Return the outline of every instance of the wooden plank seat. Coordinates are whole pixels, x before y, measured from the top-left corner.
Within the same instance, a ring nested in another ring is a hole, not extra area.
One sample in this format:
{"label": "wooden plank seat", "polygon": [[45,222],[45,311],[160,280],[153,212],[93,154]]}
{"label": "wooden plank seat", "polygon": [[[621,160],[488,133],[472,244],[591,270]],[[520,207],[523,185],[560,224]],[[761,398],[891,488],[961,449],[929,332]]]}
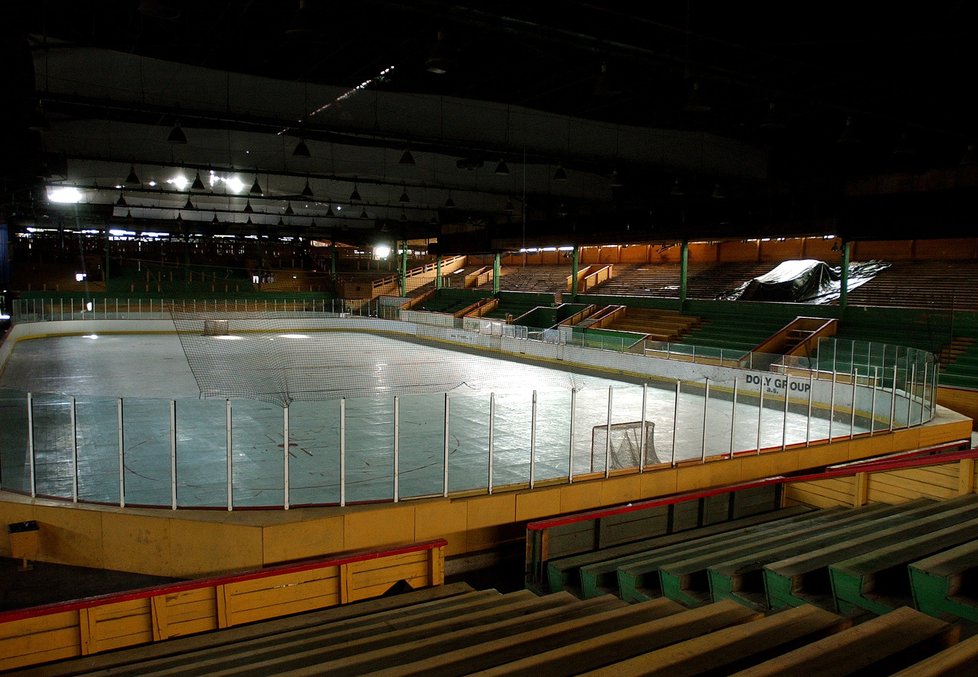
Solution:
{"label": "wooden plank seat", "polygon": [[974,666],[978,660],[978,635],[973,635],[929,657],[893,674],[892,677],[958,677],[974,670]]}
{"label": "wooden plank seat", "polygon": [[761,677],[777,675],[816,675],[823,677],[832,675],[871,674],[883,675],[917,663],[919,658],[939,651],[957,640],[958,628],[908,607],[904,607],[793,650],[736,673],[736,677]]}
{"label": "wooden plank seat", "polygon": [[837,542],[840,534],[852,531],[858,534],[868,533],[876,529],[880,519],[893,519],[893,513],[900,513],[900,507],[879,504],[844,511],[838,518],[827,520],[815,520],[805,523],[802,529],[780,530],[770,535],[750,536],[728,541],[718,548],[689,554],[658,566],[658,575],[662,594],[681,603],[693,606],[711,598],[708,570],[730,560],[742,560],[749,557],[764,561],[773,561],[789,553],[798,551],[798,543],[808,540],[822,544]]}
{"label": "wooden plank seat", "polygon": [[[800,522],[818,519],[828,519],[835,511],[796,513],[789,508],[778,512],[783,516],[779,517],[769,514],[763,516],[771,518],[763,520],[747,518],[717,524],[687,532],[688,538],[680,542],[649,548],[637,553],[595,562],[580,567],[579,572],[581,597],[587,598],[609,593],[619,594],[617,571],[619,567],[655,556],[666,556],[672,553],[689,553],[692,549],[701,550],[713,547],[730,539],[752,534],[766,534],[775,530],[789,530],[798,527]],[[713,530],[722,526],[730,527],[722,530]]]}
{"label": "wooden plank seat", "polygon": [[[580,601],[565,592],[538,598],[529,591],[498,596],[495,605],[479,600],[471,605],[456,605],[449,609],[430,609],[415,613],[408,611],[378,614],[344,623],[323,625],[298,633],[271,636],[259,641],[229,644],[202,652],[193,652],[115,669],[113,675],[176,674],[234,674],[258,666],[275,666],[300,663],[316,655],[320,660],[397,644],[411,639],[431,637],[466,628],[478,628],[488,624],[524,620],[529,624],[560,617],[576,604],[580,614],[588,610],[580,608]],[[594,608],[609,608],[609,602],[598,600]]]}
{"label": "wooden plank seat", "polygon": [[[568,643],[548,651],[536,652],[531,643],[518,659],[502,662],[500,658],[508,659],[515,654],[509,646],[479,647],[480,653],[495,650],[491,656],[494,667],[477,672],[482,677],[500,677],[514,675],[546,675],[550,677],[559,677],[579,674],[582,670],[592,670],[655,649],[690,639],[734,625],[758,619],[760,615],[740,605],[727,601],[685,611],[677,605],[680,612],[638,625]],[[426,667],[442,666],[445,662],[444,657],[435,657]],[[419,670],[413,673],[394,671],[393,675],[410,674],[422,674]],[[476,667],[469,663],[465,668]]]}
{"label": "wooden plank seat", "polygon": [[806,587],[814,588],[818,596],[828,589],[828,566],[846,559],[908,538],[927,530],[937,530],[978,516],[978,496],[972,494],[938,503],[940,510],[924,515],[920,509],[911,510],[913,519],[893,527],[883,529],[854,541],[845,541],[767,564],[764,568],[764,585],[768,605],[772,608],[797,605],[808,601]]}
{"label": "wooden plank seat", "polygon": [[122,649],[48,664],[36,670],[51,677],[103,670],[115,672],[119,667],[144,661],[178,659],[183,663],[185,656],[208,656],[224,645],[246,644],[289,635],[328,625],[348,627],[395,613],[398,617],[412,617],[416,614],[441,609],[454,611],[478,600],[503,597],[497,590],[476,591],[468,583],[452,583],[404,593],[251,624],[231,627],[215,632],[175,638],[166,641],[129,649]]}
{"label": "wooden plank seat", "polygon": [[603,677],[628,677],[640,675],[657,675],[676,677],[710,674],[727,674],[764,661],[849,627],[850,621],[825,610],[809,605],[805,605],[664,647],[582,674]]}
{"label": "wooden plank seat", "polygon": [[[778,518],[779,511],[771,511],[734,520],[730,522],[721,522],[707,526],[636,540],[616,546],[562,558],[550,560],[547,565],[548,590],[554,591],[566,589],[575,589],[579,582],[579,571],[580,567],[612,558],[635,554],[651,548],[666,546],[687,541],[693,538],[699,538],[754,524],[761,524]],[[793,514],[801,514],[809,511],[802,510]]]}
{"label": "wooden plank seat", "polygon": [[860,608],[879,614],[883,614],[913,601],[907,567],[913,561],[973,540],[978,532],[978,519],[971,519],[938,530],[934,530],[829,566],[828,570],[837,609],[841,613],[849,614]]}
{"label": "wooden plank seat", "polygon": [[[294,670],[292,674],[339,675],[378,672],[385,675],[392,674],[395,666],[422,661],[435,655],[457,652],[455,656],[465,653],[478,654],[482,645],[497,642],[495,646],[524,644],[531,651],[545,651],[568,643],[650,622],[676,612],[676,606],[664,604],[659,600],[643,605],[626,605],[611,596],[594,600],[577,600],[573,608],[588,609],[574,616],[561,618],[554,615],[537,619],[520,618],[443,633],[421,639],[402,638],[399,642],[369,650],[347,651],[341,659],[325,660],[314,654],[297,661],[293,660],[274,666],[275,670]],[[249,665],[250,670],[268,670],[268,665]],[[600,609],[592,605],[600,602],[614,606]],[[427,675],[438,671],[421,670]],[[449,669],[448,674],[458,674]]]}
{"label": "wooden plank seat", "polygon": [[[745,604],[766,606],[763,570],[765,565],[784,558],[848,540],[859,539],[885,528],[905,523],[913,519],[913,515],[926,514],[928,510],[935,510],[942,504],[927,500],[916,503],[923,512],[914,512],[911,504],[889,505],[877,504],[869,507],[877,508],[874,512],[862,513],[865,518],[833,523],[830,528],[817,533],[801,534],[798,539],[759,550],[754,549],[739,556],[711,565],[707,572],[711,598],[715,600],[730,598]],[[830,597],[823,603],[831,607],[832,601]]]}
{"label": "wooden plank seat", "polygon": [[933,615],[951,614],[978,623],[978,539],[965,543],[909,564],[908,569],[914,605],[918,610]]}

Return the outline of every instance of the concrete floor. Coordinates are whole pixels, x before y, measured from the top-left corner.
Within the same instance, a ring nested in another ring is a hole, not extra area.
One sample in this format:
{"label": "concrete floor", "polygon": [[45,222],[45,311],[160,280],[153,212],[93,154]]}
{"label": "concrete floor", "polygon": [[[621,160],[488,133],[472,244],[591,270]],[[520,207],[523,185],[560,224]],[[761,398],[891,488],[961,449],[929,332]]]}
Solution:
{"label": "concrete floor", "polygon": [[[176,335],[116,335],[56,337],[19,342],[0,380],[0,469],[4,488],[30,492],[26,391],[33,393],[34,478],[37,494],[71,498],[74,490],[70,396],[74,396],[78,498],[83,501],[169,506],[174,483],[179,507],[226,507],[230,458],[232,504],[241,507],[339,503],[342,483],[347,502],[390,500],[394,493],[394,396],[398,396],[398,497],[441,494],[445,475],[445,392],[449,397],[448,486],[451,491],[486,488],[491,477],[494,486],[528,481],[532,437],[534,479],[566,477],[572,455],[574,474],[605,469],[604,444],[591,451],[594,427],[607,425],[609,390],[612,386],[612,424],[642,420],[642,385],[355,332],[312,332],[305,334],[252,334],[232,339],[209,337],[182,342]],[[757,404],[744,397],[734,410],[729,395],[712,395],[706,407],[701,393],[681,393],[675,418],[676,388],[648,386],[645,419],[654,422],[654,452],[662,462],[729,452],[740,451],[827,438],[829,420],[807,417],[807,407],[765,406],[759,424]],[[832,423],[833,438],[867,430],[844,415]],[[345,476],[340,473],[340,402],[345,406]],[[171,473],[171,399],[175,412],[176,473]],[[573,453],[570,448],[572,388],[575,392]],[[535,437],[532,433],[533,390],[537,392]],[[226,397],[231,399],[229,453]],[[490,457],[490,394],[492,398],[492,452]],[[286,401],[289,444],[285,455]],[[120,475],[120,417],[123,450]]]}

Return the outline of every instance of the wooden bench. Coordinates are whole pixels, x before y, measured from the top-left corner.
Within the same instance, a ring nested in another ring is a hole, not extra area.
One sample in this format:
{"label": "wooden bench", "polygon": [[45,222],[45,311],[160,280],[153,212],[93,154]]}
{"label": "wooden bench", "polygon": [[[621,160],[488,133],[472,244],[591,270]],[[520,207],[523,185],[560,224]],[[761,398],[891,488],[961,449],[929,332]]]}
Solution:
{"label": "wooden bench", "polygon": [[974,540],[978,531],[978,519],[972,519],[896,543],[847,560],[830,565],[828,569],[837,610],[841,613],[849,614],[860,608],[879,614],[884,614],[913,600],[907,567],[913,561]]}
{"label": "wooden bench", "polygon": [[719,548],[695,553],[658,566],[658,573],[662,594],[683,604],[696,605],[710,598],[708,570],[730,560],[749,557],[771,562],[785,554],[797,551],[799,541],[814,539],[821,543],[836,542],[839,533],[851,528],[863,533],[873,530],[879,515],[893,510],[893,506],[873,505],[833,514],[830,518],[808,521],[798,530],[779,530],[769,535],[750,536],[728,541]]}
{"label": "wooden bench", "polygon": [[[752,549],[741,556],[711,565],[707,572],[711,596],[715,600],[730,598],[743,603],[765,605],[766,600],[763,577],[763,567],[767,564],[795,555],[844,541],[870,535],[889,526],[896,526],[913,518],[908,516],[911,509],[907,504],[901,505],[874,504],[853,511],[852,518],[833,522],[826,529],[803,535],[791,541],[760,550]],[[918,502],[922,509],[941,505],[926,499]]]}
{"label": "wooden bench", "polygon": [[[644,539],[637,540],[569,557],[551,560],[547,564],[548,590],[575,589],[580,580],[579,571],[581,567],[607,560],[636,554],[652,549],[684,542],[694,538],[700,538],[755,524],[761,524],[778,518],[779,511],[771,511],[730,521],[719,522],[708,526],[681,530]],[[808,511],[804,510],[794,514],[802,514]]]}
{"label": "wooden bench", "polygon": [[605,677],[629,677],[635,675],[656,675],[679,677],[707,674],[725,674],[758,663],[807,643],[847,628],[851,622],[817,607],[806,605],[770,615],[766,617],[707,634],[633,657],[593,671],[581,674]]}
{"label": "wooden bench", "polygon": [[974,635],[896,673],[890,677],[956,677],[966,674],[973,669],[978,658],[978,635]]}
{"label": "wooden bench", "polygon": [[975,595],[976,583],[975,575],[978,574],[978,540],[973,540],[912,563],[908,567],[910,581],[915,607],[922,612],[937,616],[947,613],[978,623],[978,595]]}
{"label": "wooden bench", "polygon": [[[670,544],[662,542],[632,554],[604,559],[580,566],[579,571],[581,596],[585,598],[593,597],[610,592],[618,593],[617,572],[619,566],[662,553],[675,551],[688,552],[692,548],[703,548],[741,535],[761,532],[766,533],[772,528],[789,529],[799,521],[814,518],[823,514],[806,509],[801,511],[794,509],[800,506],[793,507],[678,533],[685,538]],[[604,551],[597,551],[595,556]]]}
{"label": "wooden bench", "polygon": [[[501,646],[491,655],[496,667],[478,673],[482,677],[507,677],[511,675],[545,675],[552,677],[578,674],[582,671],[594,669],[652,650],[690,639],[734,625],[758,619],[760,615],[740,605],[727,601],[681,612],[642,624],[576,641],[548,651],[534,652],[532,643],[522,658],[503,663],[498,652],[512,652],[509,646]],[[442,667],[445,662],[444,657],[437,657],[419,667]],[[420,674],[421,670],[409,673],[395,670],[391,675]],[[479,647],[480,652],[495,648]]]}
{"label": "wooden bench", "polygon": [[[761,677],[779,675],[887,674],[917,662],[919,658],[940,650],[957,640],[958,627],[904,607],[819,640],[736,673],[736,677]],[[915,670],[908,674],[919,675]]]}
{"label": "wooden bench", "polygon": [[764,586],[768,605],[773,608],[798,605],[807,601],[805,586],[811,579],[820,575],[827,584],[827,569],[830,565],[890,544],[897,543],[924,530],[937,530],[978,516],[978,496],[973,494],[937,503],[936,513],[930,505],[910,511],[912,519],[908,522],[884,529],[855,541],[842,542],[768,564],[764,569]]}

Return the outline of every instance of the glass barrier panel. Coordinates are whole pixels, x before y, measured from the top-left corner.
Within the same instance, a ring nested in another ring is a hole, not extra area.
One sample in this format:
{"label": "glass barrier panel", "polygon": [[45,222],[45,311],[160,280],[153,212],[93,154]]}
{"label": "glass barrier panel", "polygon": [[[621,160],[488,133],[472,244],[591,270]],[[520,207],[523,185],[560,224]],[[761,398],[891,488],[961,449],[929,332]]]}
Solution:
{"label": "glass barrier panel", "polygon": [[123,402],[123,418],[126,504],[137,505],[169,506],[171,489],[169,400],[125,398]]}
{"label": "glass barrier panel", "polygon": [[232,400],[233,507],[271,507],[284,505],[284,464],[283,443],[284,421],[283,408],[275,404],[254,400]]}
{"label": "glass barrier panel", "polygon": [[227,507],[227,445],[226,400],[198,400],[182,399],[176,401],[176,457],[177,503],[179,507]]}
{"label": "glass barrier panel", "polygon": [[290,505],[313,505],[338,504],[340,500],[340,400],[324,400],[320,401],[293,401],[290,406]]}
{"label": "glass barrier panel", "polygon": [[358,502],[392,500],[393,494],[393,397],[375,397],[351,398],[346,400],[346,494],[348,502]]}
{"label": "glass barrier panel", "polygon": [[493,487],[529,482],[529,463],[532,393],[528,391],[504,390],[496,392],[493,458]]}
{"label": "glass barrier panel", "polygon": [[119,458],[117,398],[92,396],[76,397],[76,435],[78,443],[78,463],[79,501],[118,504],[120,499],[119,492]]}
{"label": "glass barrier panel", "polygon": [[16,492],[30,493],[28,430],[28,409],[26,392],[5,389],[0,391],[0,456],[0,477],[3,489]]}
{"label": "glass barrier panel", "polygon": [[399,493],[401,498],[442,494],[444,481],[444,396],[434,393],[418,395],[403,395],[399,397]]}
{"label": "glass barrier panel", "polygon": [[559,478],[566,478],[568,474],[570,434],[570,408],[571,394],[569,390],[546,389],[538,392],[535,463],[535,481]]}
{"label": "glass barrier panel", "polygon": [[490,404],[488,394],[480,392],[476,394],[450,394],[449,440],[449,492],[458,492],[487,487],[488,467],[489,414]]}
{"label": "glass barrier panel", "polygon": [[73,432],[71,426],[71,398],[56,394],[34,394],[33,405],[35,481],[37,495],[71,499],[74,474],[72,455]]}

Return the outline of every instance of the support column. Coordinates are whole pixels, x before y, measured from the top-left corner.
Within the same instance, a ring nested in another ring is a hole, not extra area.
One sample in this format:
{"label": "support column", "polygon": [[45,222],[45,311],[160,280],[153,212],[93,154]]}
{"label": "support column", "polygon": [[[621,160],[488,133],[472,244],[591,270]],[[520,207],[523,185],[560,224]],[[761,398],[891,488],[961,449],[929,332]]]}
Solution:
{"label": "support column", "polygon": [[[8,227],[6,222],[0,221],[0,290],[5,290],[10,289],[10,278],[11,276],[8,237]],[[10,312],[12,309],[12,303],[8,297],[4,294],[0,293],[0,311],[5,311]]]}
{"label": "support column", "polygon": [[440,254],[436,256],[436,272],[435,289],[441,289],[443,285],[442,274],[441,270],[442,258]]}
{"label": "support column", "polygon": [[680,277],[679,299],[680,311],[685,310],[687,292],[688,262],[688,240],[684,239],[681,244]]}
{"label": "support column", "polygon": [[494,295],[499,293],[499,283],[501,264],[501,254],[497,251],[494,256],[493,269],[493,293]]}
{"label": "support column", "polygon": [[579,254],[579,245],[575,244],[573,248],[572,257],[572,279],[571,302],[576,302],[578,293]]}
{"label": "support column", "polygon": [[839,305],[840,314],[846,310],[848,293],[848,274],[850,251],[850,242],[843,242],[842,249],[841,274],[841,283]]}
{"label": "support column", "polygon": [[403,297],[407,295],[407,283],[406,279],[407,275],[407,239],[402,244],[399,275],[400,285],[400,295]]}
{"label": "support column", "polygon": [[336,275],[337,261],[338,256],[336,247],[335,242],[331,244],[330,251],[330,272],[333,280],[335,280]]}

